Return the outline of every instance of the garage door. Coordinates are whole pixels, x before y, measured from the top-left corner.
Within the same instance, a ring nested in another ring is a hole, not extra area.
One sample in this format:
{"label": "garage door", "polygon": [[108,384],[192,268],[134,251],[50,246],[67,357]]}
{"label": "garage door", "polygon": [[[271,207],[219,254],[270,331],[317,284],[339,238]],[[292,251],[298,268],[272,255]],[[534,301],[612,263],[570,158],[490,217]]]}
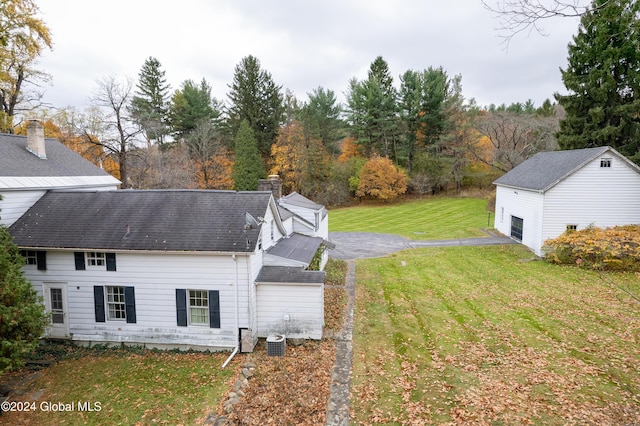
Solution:
{"label": "garage door", "polygon": [[523,220],[524,219],[513,216],[511,218],[511,237],[519,241],[522,241],[523,233]]}

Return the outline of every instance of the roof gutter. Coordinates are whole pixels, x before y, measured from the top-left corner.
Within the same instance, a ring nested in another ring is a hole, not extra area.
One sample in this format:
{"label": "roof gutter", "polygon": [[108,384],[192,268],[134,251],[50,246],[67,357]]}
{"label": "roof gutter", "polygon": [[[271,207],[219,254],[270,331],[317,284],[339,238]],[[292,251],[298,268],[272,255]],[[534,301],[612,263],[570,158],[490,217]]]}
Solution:
{"label": "roof gutter", "polygon": [[70,247],[58,247],[36,246],[30,246],[17,244],[19,248],[23,249],[34,250],[61,251],[108,251],[120,253],[128,253],[161,254],[179,254],[200,255],[204,255],[247,256],[252,254],[252,252],[241,252],[219,251],[200,251],[178,250],[155,250],[133,249],[110,248],[98,247],[78,247],[74,248]]}

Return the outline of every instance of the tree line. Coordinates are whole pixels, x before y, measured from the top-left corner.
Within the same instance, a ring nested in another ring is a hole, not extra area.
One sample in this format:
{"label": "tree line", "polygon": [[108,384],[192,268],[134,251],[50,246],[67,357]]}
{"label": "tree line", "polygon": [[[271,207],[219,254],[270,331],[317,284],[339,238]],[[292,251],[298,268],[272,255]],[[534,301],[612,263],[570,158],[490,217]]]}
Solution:
{"label": "tree line", "polygon": [[[47,122],[47,135],[56,137],[121,179],[124,187],[149,188],[186,187],[190,188],[255,189],[259,178],[278,173],[286,191],[296,191],[330,205],[343,204],[357,198],[390,194],[385,185],[393,185],[396,195],[407,192],[421,195],[473,186],[490,187],[491,181],[538,151],[610,145],[638,163],[639,102],[638,98],[638,3],[628,0],[594,0],[591,6],[580,11],[581,25],[569,49],[569,66],[560,72],[570,94],[554,94],[555,102],[548,100],[538,107],[530,101],[508,105],[479,106],[462,95],[462,75],[451,76],[441,67],[406,71],[394,79],[383,56],[372,60],[365,79],[351,79],[342,105],[332,90],[317,86],[302,101],[274,81],[255,56],[246,56],[238,63],[224,100],[215,96],[207,80],[186,80],[174,91],[169,85],[159,59],[150,56],[141,67],[137,80],[109,75],[99,80],[89,108],[81,112],[70,108],[56,111],[40,109],[30,112]],[[12,124],[15,113],[3,108],[5,131],[22,132],[22,127]],[[40,22],[41,35],[32,41],[43,49],[51,44],[45,24]],[[22,88],[8,81],[0,83],[22,94]],[[3,38],[5,47],[12,44],[10,34]],[[11,0],[33,6],[31,0]]]}

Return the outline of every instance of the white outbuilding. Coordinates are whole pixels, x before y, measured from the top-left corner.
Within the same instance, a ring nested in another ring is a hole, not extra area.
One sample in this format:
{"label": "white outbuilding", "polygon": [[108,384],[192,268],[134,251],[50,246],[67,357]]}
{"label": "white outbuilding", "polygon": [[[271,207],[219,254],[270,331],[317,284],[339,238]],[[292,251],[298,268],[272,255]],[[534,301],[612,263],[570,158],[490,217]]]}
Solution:
{"label": "white outbuilding", "polygon": [[611,147],[604,147],[537,153],[495,181],[496,188],[495,229],[528,246],[536,255],[543,256],[542,248],[546,240],[557,237],[567,230],[580,230],[591,225],[603,228],[615,226],[640,223],[640,168]]}

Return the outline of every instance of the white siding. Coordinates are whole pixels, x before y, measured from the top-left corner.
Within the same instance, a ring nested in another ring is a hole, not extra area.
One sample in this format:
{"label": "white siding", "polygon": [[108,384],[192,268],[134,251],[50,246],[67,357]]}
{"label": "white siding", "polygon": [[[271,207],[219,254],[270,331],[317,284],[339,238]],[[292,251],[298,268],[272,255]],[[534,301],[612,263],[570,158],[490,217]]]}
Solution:
{"label": "white siding", "polygon": [[258,284],[257,289],[258,301],[258,326],[257,333],[259,337],[266,337],[271,333],[283,334],[290,338],[322,339],[322,329],[324,325],[324,284],[307,285],[301,284]]}
{"label": "white siding", "polygon": [[594,160],[549,190],[545,195],[545,211],[542,237],[542,241],[557,237],[565,231],[568,224],[578,225],[578,229],[582,229],[592,224],[598,227],[609,227],[619,225],[640,223],[640,175],[628,166],[624,161],[609,152],[602,156],[613,159],[610,168],[600,168],[600,158]]}
{"label": "white siding", "polygon": [[7,226],[11,225],[16,221],[47,192],[44,190],[32,190],[30,191],[6,191],[0,192],[2,199],[0,202],[0,224]]}
{"label": "white siding", "polygon": [[[117,271],[95,270],[75,271],[73,252],[61,251],[48,251],[47,256],[47,271],[39,271],[32,267],[25,267],[26,276],[41,294],[43,282],[64,282],[68,284],[68,314],[70,331],[73,340],[95,342],[126,342],[153,346],[174,345],[184,347],[207,347],[230,348],[235,346],[237,333],[236,324],[236,305],[238,308],[239,328],[255,328],[249,317],[249,298],[254,296],[253,285],[249,286],[247,277],[255,275],[246,256],[237,256],[237,266],[230,255],[116,253]],[[221,313],[221,329],[199,326],[177,327],[175,289],[219,290]],[[117,321],[95,322],[93,291],[94,285],[110,285],[131,286],[135,288],[136,311],[137,323],[133,324]],[[236,303],[236,274],[238,283],[238,303]]]}
{"label": "white siding", "polygon": [[287,235],[291,235],[294,231],[294,223],[293,216],[287,219],[288,220],[283,221],[283,226],[285,227]]}
{"label": "white siding", "polygon": [[536,254],[540,255],[542,229],[543,211],[543,195],[535,192],[498,186],[497,185],[496,194],[495,228],[503,234],[510,236],[511,232],[511,217],[514,216],[523,219],[523,230],[522,243],[532,249]]}

